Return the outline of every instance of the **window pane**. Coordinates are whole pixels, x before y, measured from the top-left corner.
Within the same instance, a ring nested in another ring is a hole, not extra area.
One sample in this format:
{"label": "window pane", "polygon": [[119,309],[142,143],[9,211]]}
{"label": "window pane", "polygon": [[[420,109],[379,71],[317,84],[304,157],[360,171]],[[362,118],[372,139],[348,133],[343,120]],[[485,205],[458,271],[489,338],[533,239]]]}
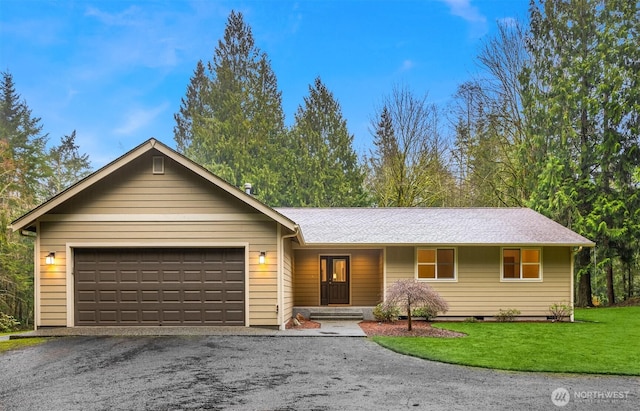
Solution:
{"label": "window pane", "polygon": [[454,250],[452,249],[438,249],[437,252],[437,260],[438,264],[442,263],[449,264],[453,264],[454,262]]}
{"label": "window pane", "polygon": [[520,278],[520,249],[503,249],[503,278]]}
{"label": "window pane", "polygon": [[336,282],[346,282],[346,260],[334,260],[333,263],[333,281]]}
{"label": "window pane", "polygon": [[418,252],[418,263],[435,263],[436,254],[434,249],[419,249]]}
{"label": "window pane", "polygon": [[327,280],[327,260],[324,258],[322,258],[320,264],[321,280],[322,282],[326,282]]}
{"label": "window pane", "polygon": [[454,264],[442,264],[438,263],[438,278],[443,279],[453,279],[454,277]]}
{"label": "window pane", "polygon": [[435,278],[435,265],[418,265],[418,278]]}
{"label": "window pane", "polygon": [[526,264],[528,265],[523,265],[522,270],[523,268],[523,278],[539,278],[539,264]]}
{"label": "window pane", "polygon": [[504,249],[503,252],[503,260],[505,264],[519,264],[520,262],[520,250],[518,249]]}
{"label": "window pane", "polygon": [[522,252],[522,262],[525,263],[539,263],[540,261],[540,251],[536,249],[523,249]]}
{"label": "window pane", "polygon": [[503,272],[504,278],[520,278],[519,267],[519,265],[508,264],[504,264]]}

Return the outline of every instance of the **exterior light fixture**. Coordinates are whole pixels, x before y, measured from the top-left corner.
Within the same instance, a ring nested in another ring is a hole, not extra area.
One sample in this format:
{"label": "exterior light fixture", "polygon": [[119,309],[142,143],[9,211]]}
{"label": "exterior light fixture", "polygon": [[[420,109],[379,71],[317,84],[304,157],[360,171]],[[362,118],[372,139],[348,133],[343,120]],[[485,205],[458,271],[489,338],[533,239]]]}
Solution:
{"label": "exterior light fixture", "polygon": [[259,264],[264,266],[266,258],[266,253],[265,251],[261,251],[259,257]]}
{"label": "exterior light fixture", "polygon": [[53,265],[55,262],[55,252],[51,252],[46,256],[45,261],[45,263],[48,265]]}

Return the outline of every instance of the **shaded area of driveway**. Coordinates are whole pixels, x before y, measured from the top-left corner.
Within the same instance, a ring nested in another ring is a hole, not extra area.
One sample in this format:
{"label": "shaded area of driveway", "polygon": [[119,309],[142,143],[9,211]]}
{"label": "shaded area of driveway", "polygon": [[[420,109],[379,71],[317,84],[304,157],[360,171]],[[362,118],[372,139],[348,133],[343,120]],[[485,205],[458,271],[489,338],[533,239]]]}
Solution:
{"label": "shaded area of driveway", "polygon": [[367,337],[359,325],[359,321],[342,321],[320,321],[321,327],[314,329],[297,328],[284,330],[257,327],[223,326],[190,326],[172,326],[156,327],[152,326],[104,327],[76,327],[42,328],[34,331],[11,336],[13,338],[76,336],[193,336],[197,335],[206,336],[270,336],[291,337],[320,336]]}
{"label": "shaded area of driveway", "polygon": [[[172,410],[176,409],[302,410],[455,409],[556,409],[551,400],[551,393],[562,386],[572,395],[569,404],[561,409],[638,409],[640,378],[502,372],[437,363],[400,355],[382,348],[365,338],[241,336],[171,336],[157,337],[140,336],[136,337],[57,337],[44,344],[0,355],[0,410]],[[574,392],[625,393],[627,398],[591,401],[574,398]]]}

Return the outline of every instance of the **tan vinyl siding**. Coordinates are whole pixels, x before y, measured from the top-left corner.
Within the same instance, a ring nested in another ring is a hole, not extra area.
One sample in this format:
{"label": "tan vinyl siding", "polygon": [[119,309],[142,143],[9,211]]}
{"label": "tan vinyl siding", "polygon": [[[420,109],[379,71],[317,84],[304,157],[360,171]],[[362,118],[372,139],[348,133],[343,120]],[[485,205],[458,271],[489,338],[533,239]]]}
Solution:
{"label": "tan vinyl siding", "polygon": [[123,214],[168,213],[188,214],[207,213],[237,213],[242,211],[256,213],[242,202],[220,189],[213,190],[211,185],[170,159],[165,157],[165,174],[152,174],[151,167],[153,151],[138,158],[132,163],[116,171],[112,175],[88,188],[75,197],[53,210],[51,214]]}
{"label": "tan vinyl siding", "polygon": [[296,306],[320,306],[320,291],[319,264],[320,256],[350,256],[350,306],[372,306],[381,301],[382,297],[382,277],[381,250],[355,249],[309,250],[300,249],[295,251],[294,259],[295,294],[294,299]]}
{"label": "tan vinyl siding", "polygon": [[294,287],[292,271],[293,267],[293,261],[292,240],[285,238],[283,248],[283,267],[282,271],[283,277],[283,300],[282,305],[284,321],[288,321],[293,316],[294,296]]}
{"label": "tan vinyl siding", "polygon": [[[450,309],[446,315],[451,316],[494,316],[502,309],[516,308],[521,311],[521,316],[547,316],[549,306],[556,302],[571,302],[571,251],[569,247],[543,247],[542,281],[500,281],[500,247],[486,247],[458,247],[458,276],[456,282],[445,282],[431,281],[427,282],[449,303]],[[401,278],[415,278],[414,247],[388,247],[387,252],[387,285]]]}
{"label": "tan vinyl siding", "polygon": [[[277,224],[244,203],[165,157],[165,174],[152,174],[152,156],[159,153],[150,152],[83,192],[80,198],[74,198],[42,218],[39,231],[40,267],[40,326],[65,326],[67,293],[66,244],[87,244],[139,246],[184,246],[199,247],[248,244],[249,268],[249,282],[246,287],[249,301],[248,321],[250,325],[278,325],[277,308]],[[204,214],[212,217],[209,221],[183,221],[185,215]],[[54,267],[44,265],[45,256],[52,251],[56,252],[56,263]],[[160,221],[136,221],[136,215],[161,215]],[[122,214],[125,221],[100,221],[103,215]],[[258,262],[259,251],[267,251],[266,264],[261,266]],[[171,214],[177,215],[172,222]]]}

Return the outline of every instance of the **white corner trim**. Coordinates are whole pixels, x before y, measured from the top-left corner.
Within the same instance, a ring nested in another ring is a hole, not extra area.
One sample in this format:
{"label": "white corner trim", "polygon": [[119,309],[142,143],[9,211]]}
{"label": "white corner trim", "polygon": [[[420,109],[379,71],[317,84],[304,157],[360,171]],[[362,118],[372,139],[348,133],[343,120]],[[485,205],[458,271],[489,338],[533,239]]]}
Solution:
{"label": "white corner trim", "polygon": [[66,286],[67,308],[66,306],[67,314],[67,327],[75,327],[75,303],[74,305],[75,298],[74,275],[74,266],[73,262],[74,260],[72,252],[72,244],[67,243],[65,247],[66,257]]}

